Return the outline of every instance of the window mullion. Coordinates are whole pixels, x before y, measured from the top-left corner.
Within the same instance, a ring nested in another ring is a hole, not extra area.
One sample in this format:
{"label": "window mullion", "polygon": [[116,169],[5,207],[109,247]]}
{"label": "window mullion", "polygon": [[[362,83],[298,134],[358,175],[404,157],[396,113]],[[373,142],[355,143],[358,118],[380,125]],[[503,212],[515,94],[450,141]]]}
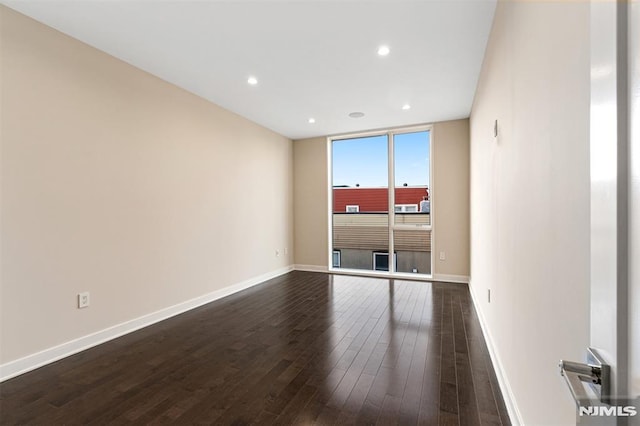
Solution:
{"label": "window mullion", "polygon": [[388,219],[389,250],[388,250],[390,262],[389,263],[389,273],[396,273],[396,266],[394,260],[393,262],[395,252],[394,243],[394,229],[393,229],[395,221],[395,185],[394,150],[394,134],[391,132],[387,133],[388,141]]}

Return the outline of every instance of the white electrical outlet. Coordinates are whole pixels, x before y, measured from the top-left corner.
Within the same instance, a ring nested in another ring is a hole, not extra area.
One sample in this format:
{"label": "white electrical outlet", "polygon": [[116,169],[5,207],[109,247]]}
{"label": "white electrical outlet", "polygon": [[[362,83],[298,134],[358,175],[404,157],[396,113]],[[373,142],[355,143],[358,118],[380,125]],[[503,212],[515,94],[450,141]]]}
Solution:
{"label": "white electrical outlet", "polygon": [[275,256],[278,257],[280,256],[280,251],[281,250],[277,249],[275,251]]}
{"label": "white electrical outlet", "polygon": [[90,296],[89,292],[83,292],[78,294],[78,308],[84,308],[89,307],[90,303]]}
{"label": "white electrical outlet", "polygon": [[443,251],[442,250],[439,254],[439,260],[444,261],[446,258],[445,252]]}

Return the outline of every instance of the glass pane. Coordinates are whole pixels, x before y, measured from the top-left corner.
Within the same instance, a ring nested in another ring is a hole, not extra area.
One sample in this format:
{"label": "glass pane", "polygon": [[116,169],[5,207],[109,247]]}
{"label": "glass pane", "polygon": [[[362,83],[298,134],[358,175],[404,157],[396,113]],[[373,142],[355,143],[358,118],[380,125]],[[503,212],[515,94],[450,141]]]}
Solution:
{"label": "glass pane", "polygon": [[374,253],[387,252],[389,243],[388,224],[388,140],[386,135],[372,137],[338,140],[332,141],[333,225],[333,251],[339,251],[339,265],[334,254],[333,268],[375,270],[376,261],[381,262],[382,258],[374,257]]}
{"label": "glass pane", "polygon": [[394,247],[396,254],[396,262],[397,272],[401,272],[427,274],[431,274],[431,231],[418,229],[414,230],[394,230]]}
{"label": "glass pane", "polygon": [[430,131],[425,131],[394,135],[394,160],[395,200],[394,204],[395,218],[395,224],[430,225],[430,201],[429,188],[430,166]]}

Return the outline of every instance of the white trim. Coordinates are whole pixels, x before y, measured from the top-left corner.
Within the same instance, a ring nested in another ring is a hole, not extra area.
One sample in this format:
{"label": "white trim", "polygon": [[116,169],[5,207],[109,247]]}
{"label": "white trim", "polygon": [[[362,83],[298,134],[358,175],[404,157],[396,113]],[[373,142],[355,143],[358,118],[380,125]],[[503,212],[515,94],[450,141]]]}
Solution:
{"label": "white trim", "polygon": [[4,381],[53,362],[151,325],[206,304],[262,283],[268,280],[285,274],[293,270],[293,266],[289,266],[257,276],[241,282],[177,304],[143,316],[118,324],[99,331],[64,343],[7,363],[0,365],[0,382]]}
{"label": "white trim", "polygon": [[329,137],[326,138],[327,160],[327,199],[328,201],[326,213],[327,211],[327,243],[326,247],[327,253],[327,271],[331,268],[333,253],[333,220],[334,212],[333,214],[334,199],[333,176],[333,140]]}
{"label": "white trim", "polygon": [[366,270],[334,268],[323,271],[331,274],[339,275],[360,276],[369,277],[373,278],[390,279],[410,280],[426,282],[433,282],[434,280],[432,276],[427,274],[420,274],[399,272],[393,273],[386,271]]}
{"label": "white trim", "polygon": [[[395,133],[390,131],[387,135],[388,163],[387,161],[388,175],[388,203],[387,207],[388,215],[388,244],[387,251],[388,267],[387,271],[392,274],[397,272],[397,257],[394,256],[393,260],[389,260],[388,253],[396,253],[395,246],[395,227],[394,229],[395,221]],[[372,269],[377,271],[376,264],[376,254],[374,251]]]}
{"label": "white trim", "polygon": [[437,158],[434,158],[436,129],[435,125],[429,127],[429,184],[426,188],[426,193],[428,194],[429,204],[429,223],[428,228],[430,231],[431,246],[430,255],[430,269],[431,274],[435,275],[436,266],[435,257],[435,249],[438,248],[436,235],[437,233],[434,227],[435,217],[435,210],[432,205],[433,195],[433,189],[435,186],[435,171]]}
{"label": "white trim", "polygon": [[502,393],[511,423],[516,426],[524,424],[520,413],[517,406],[515,397],[513,393],[497,351],[496,351],[494,342],[488,326],[484,317],[483,313],[480,308],[470,282],[469,290],[481,327],[488,349],[497,378],[500,389]]}
{"label": "white trim", "polygon": [[470,281],[469,276],[456,275],[442,274],[434,274],[433,276],[433,280],[436,281],[449,282],[456,283],[469,284]]}
{"label": "white trim", "polygon": [[375,278],[379,278],[388,279],[394,278],[389,271],[382,271],[363,269],[361,270],[357,269],[335,268],[329,268],[327,273],[333,274],[340,275],[363,276]]}
{"label": "white trim", "polygon": [[296,271],[317,272],[319,272],[328,273],[329,271],[328,267],[324,266],[316,265],[311,265],[297,264],[293,266]]}
{"label": "white trim", "polygon": [[431,128],[433,128],[434,124],[430,122],[426,123],[406,126],[389,127],[357,132],[336,134],[327,136],[327,139],[332,140],[338,140],[359,138],[384,135],[392,132],[396,134],[411,133],[417,132]]}

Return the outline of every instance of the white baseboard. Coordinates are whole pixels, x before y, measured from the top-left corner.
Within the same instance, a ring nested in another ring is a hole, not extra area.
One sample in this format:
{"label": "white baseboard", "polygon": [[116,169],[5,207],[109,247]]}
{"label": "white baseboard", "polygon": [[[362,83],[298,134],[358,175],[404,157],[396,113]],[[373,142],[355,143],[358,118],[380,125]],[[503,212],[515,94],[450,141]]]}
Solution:
{"label": "white baseboard", "polygon": [[[296,264],[293,269],[300,271],[317,272],[332,273],[344,275],[364,276],[371,277],[388,278],[388,273],[368,270],[341,270],[339,269],[331,271],[326,266],[310,265]],[[423,281],[436,281],[456,283],[467,284],[469,283],[469,277],[460,275],[435,274],[431,277],[427,276],[428,277],[421,276],[417,278],[411,274],[405,274],[406,278],[417,279]],[[400,274],[399,273],[400,278],[405,277]]]}
{"label": "white baseboard", "polygon": [[0,365],[0,382],[4,381],[40,367],[90,348],[182,313],[246,289],[294,270],[293,266],[288,266],[241,282],[160,310],[79,338],[25,357]]}
{"label": "white baseboard", "polygon": [[433,280],[435,281],[439,281],[457,283],[468,284],[469,282],[469,276],[456,275],[440,274],[434,274],[433,276]]}
{"label": "white baseboard", "polygon": [[312,265],[308,265],[296,264],[293,269],[300,271],[315,272],[328,272],[328,268],[325,266]]}
{"label": "white baseboard", "polygon": [[522,417],[518,409],[515,398],[503,367],[503,365],[497,352],[495,346],[492,336],[488,327],[482,311],[479,309],[480,308],[470,282],[469,289],[471,296],[481,327],[496,374],[499,385],[503,396],[510,420],[516,426],[524,424]]}

